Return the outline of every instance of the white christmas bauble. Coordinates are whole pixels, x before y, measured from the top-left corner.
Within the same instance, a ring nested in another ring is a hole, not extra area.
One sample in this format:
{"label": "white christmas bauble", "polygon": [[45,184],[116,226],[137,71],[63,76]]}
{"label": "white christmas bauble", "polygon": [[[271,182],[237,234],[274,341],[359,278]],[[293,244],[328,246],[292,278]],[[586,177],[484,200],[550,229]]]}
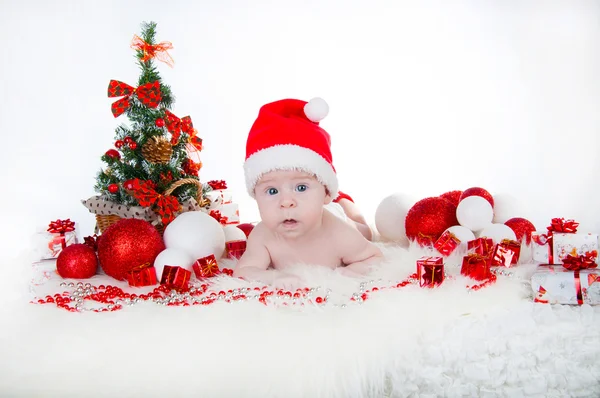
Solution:
{"label": "white christmas bauble", "polygon": [[400,243],[401,245],[408,246],[408,239],[406,235],[405,224],[406,215],[410,209],[416,202],[415,198],[403,193],[394,193],[381,201],[376,210],[375,217],[375,223],[378,231],[382,238],[389,241]]}
{"label": "white christmas bauble", "polygon": [[500,193],[493,196],[494,200],[494,214],[493,223],[504,223],[508,220],[512,218],[517,217],[521,212],[521,206],[516,198],[508,194],[504,194]]}
{"label": "white christmas bauble", "polygon": [[178,249],[168,248],[159,253],[154,262],[154,265],[156,272],[157,279],[160,281],[163,271],[165,265],[174,266],[178,266],[186,269],[192,271],[192,266],[196,259],[191,256],[184,251]]}
{"label": "white christmas bauble", "polygon": [[479,234],[480,237],[492,238],[494,244],[500,243],[504,239],[516,240],[516,236],[513,230],[509,227],[504,224],[491,224],[482,230]]}
{"label": "white christmas bauble", "polygon": [[475,236],[473,232],[469,229],[463,226],[458,225],[450,227],[446,230],[455,235],[461,242],[458,248],[462,251],[466,251],[468,242],[474,240]]}
{"label": "white christmas bauble", "polygon": [[482,197],[478,196],[469,196],[460,201],[457,208],[456,214],[459,224],[469,229],[474,232],[481,230],[488,226],[492,222],[493,216],[493,209],[490,203]]}
{"label": "white christmas bauble", "polygon": [[178,249],[184,251],[195,259],[201,258],[213,254],[218,259],[221,257],[225,243],[225,236],[222,225],[212,217],[201,211],[190,211],[181,214],[166,227],[163,238],[167,248]]}
{"label": "white christmas bauble", "polygon": [[239,228],[238,229],[236,225],[227,225],[223,227],[223,229],[225,237],[225,242],[240,241],[242,240],[246,242],[247,238],[244,232]]}

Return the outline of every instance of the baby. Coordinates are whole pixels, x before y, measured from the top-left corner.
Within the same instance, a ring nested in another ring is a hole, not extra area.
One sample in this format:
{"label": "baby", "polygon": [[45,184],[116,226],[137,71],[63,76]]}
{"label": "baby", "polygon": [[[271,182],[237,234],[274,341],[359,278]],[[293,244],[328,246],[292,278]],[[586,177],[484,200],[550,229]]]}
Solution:
{"label": "baby", "polygon": [[[350,197],[338,191],[338,182],[332,160],[329,134],[317,124],[328,112],[327,104],[322,99],[313,99],[308,103],[298,100],[289,99],[275,102],[263,106],[249,133],[246,150],[246,159],[244,167],[248,193],[256,199],[262,220],[253,230],[248,239],[247,247],[234,272],[234,276],[271,283],[278,287],[290,289],[301,284],[297,278],[285,272],[287,267],[301,263],[320,265],[333,269],[340,267],[345,274],[353,276],[367,274],[371,265],[382,260],[383,256],[379,248],[370,242],[371,232],[364,219],[353,204]],[[267,270],[271,267],[277,271]]]}

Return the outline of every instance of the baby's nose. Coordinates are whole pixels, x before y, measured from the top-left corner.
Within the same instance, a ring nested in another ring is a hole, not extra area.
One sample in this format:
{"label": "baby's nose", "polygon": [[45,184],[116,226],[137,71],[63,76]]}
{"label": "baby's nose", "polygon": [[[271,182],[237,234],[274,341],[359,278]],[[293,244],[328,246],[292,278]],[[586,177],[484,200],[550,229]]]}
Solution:
{"label": "baby's nose", "polygon": [[296,203],[294,199],[293,198],[289,196],[286,196],[282,198],[281,203],[281,207],[284,208],[290,208],[295,207]]}

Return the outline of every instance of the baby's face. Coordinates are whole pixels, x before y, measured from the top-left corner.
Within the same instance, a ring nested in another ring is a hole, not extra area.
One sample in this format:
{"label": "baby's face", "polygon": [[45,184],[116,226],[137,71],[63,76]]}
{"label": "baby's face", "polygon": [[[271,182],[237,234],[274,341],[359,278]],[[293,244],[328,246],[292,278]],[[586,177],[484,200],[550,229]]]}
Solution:
{"label": "baby's face", "polygon": [[267,173],[261,177],[255,188],[255,195],[262,221],[270,229],[287,238],[295,238],[311,232],[320,226],[324,205],[330,202],[331,198],[326,192],[325,187],[312,175],[304,172],[291,170],[281,170]]}

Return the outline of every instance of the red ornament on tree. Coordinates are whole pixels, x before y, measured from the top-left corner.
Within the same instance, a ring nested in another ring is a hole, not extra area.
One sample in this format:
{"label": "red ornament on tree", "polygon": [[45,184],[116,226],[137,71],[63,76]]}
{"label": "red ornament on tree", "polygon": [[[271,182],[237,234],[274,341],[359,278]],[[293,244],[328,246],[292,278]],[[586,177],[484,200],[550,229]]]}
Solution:
{"label": "red ornament on tree", "polygon": [[128,145],[131,150],[135,150],[137,147],[137,143],[133,141],[132,142],[128,144]]}
{"label": "red ornament on tree", "polygon": [[115,147],[119,149],[123,147],[124,143],[125,142],[121,140],[117,140],[115,143]]}
{"label": "red ornament on tree", "polygon": [[96,273],[98,264],[98,260],[94,251],[91,247],[86,244],[72,244],[62,250],[57,259],[56,265],[58,274],[64,278],[83,279],[93,277]]}
{"label": "red ornament on tree", "polygon": [[123,187],[127,190],[133,190],[134,186],[134,180],[132,179],[128,180],[127,180],[123,183]]}
{"label": "red ornament on tree", "polygon": [[245,223],[241,224],[238,224],[237,227],[238,228],[242,230],[245,234],[247,238],[248,237],[253,229],[254,229],[254,225],[249,223]]}
{"label": "red ornament on tree", "polygon": [[114,149],[110,149],[104,154],[110,158],[115,159],[120,159],[120,155],[118,151]]}
{"label": "red ornament on tree", "polygon": [[419,200],[408,212],[405,221],[406,236],[411,240],[416,240],[421,246],[432,245],[438,239],[447,228],[459,224],[456,215],[456,207],[447,200],[439,197],[432,197]]}
{"label": "red ornament on tree", "polygon": [[117,193],[119,188],[117,184],[111,184],[109,185],[108,186],[108,191],[113,194]]}
{"label": "red ornament on tree", "polygon": [[440,195],[440,197],[449,201],[455,206],[458,206],[458,204],[461,198],[461,196],[463,192],[459,190],[453,190],[455,191],[450,191]]}
{"label": "red ornament on tree", "polygon": [[134,141],[133,140],[130,136],[126,136],[124,139],[124,142],[129,145],[130,144]]}
{"label": "red ornament on tree", "polygon": [[160,118],[157,118],[155,121],[155,125],[160,128],[164,127],[165,123],[164,119]]}
{"label": "red ornament on tree", "polygon": [[472,196],[478,196],[482,197],[488,201],[491,205],[493,209],[494,203],[493,196],[486,190],[482,188],[478,187],[473,187],[464,191],[460,197],[460,201],[467,197]]}
{"label": "red ornament on tree", "polygon": [[122,219],[108,228],[100,237],[98,241],[98,257],[102,268],[106,274],[118,280],[123,280],[127,277],[128,272],[146,263],[153,263],[158,254],[166,248],[162,238],[156,229],[149,223],[143,220],[135,219]]}
{"label": "red ornament on tree", "polygon": [[526,238],[526,244],[530,245],[531,241],[532,233],[536,230],[535,226],[529,221],[527,219],[516,217],[517,218],[512,218],[506,221],[505,224],[512,229],[515,233],[518,242],[522,242],[523,238]]}

